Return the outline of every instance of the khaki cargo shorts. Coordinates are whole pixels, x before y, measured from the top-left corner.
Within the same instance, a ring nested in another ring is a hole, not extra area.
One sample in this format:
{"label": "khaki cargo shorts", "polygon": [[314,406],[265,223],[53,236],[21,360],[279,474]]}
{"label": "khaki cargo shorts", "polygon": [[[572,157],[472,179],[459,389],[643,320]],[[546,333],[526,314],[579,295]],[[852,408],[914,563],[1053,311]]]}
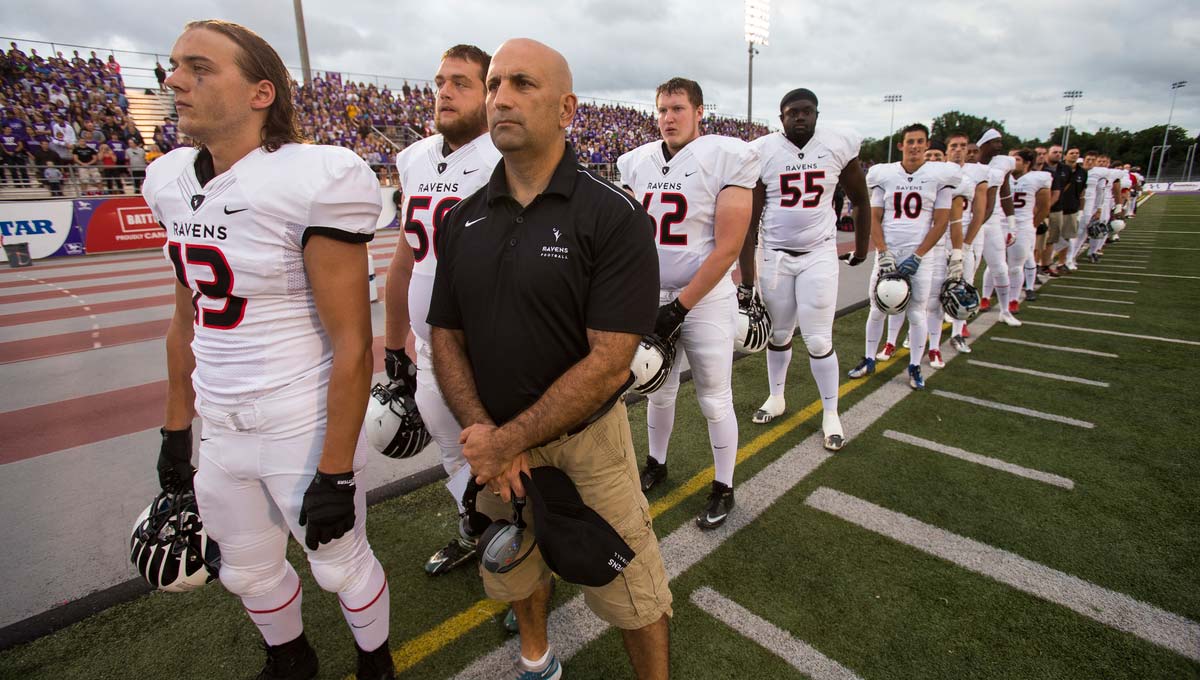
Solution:
{"label": "khaki cargo shorts", "polygon": [[1080,212],[1069,214],[1064,214],[1062,220],[1060,232],[1060,239],[1063,241],[1068,241],[1076,237],[1079,232],[1079,218]]}
{"label": "khaki cargo shorts", "polygon": [[[640,488],[639,473],[625,405],[619,401],[608,413],[577,435],[530,450],[530,467],[550,465],[561,469],[571,478],[584,502],[604,518],[635,552],[635,557],[616,579],[601,588],[583,588],[586,604],[599,618],[620,629],[634,630],[655,622],[664,615],[672,616],[672,597],[646,499]],[[487,596],[500,601],[511,602],[528,598],[552,573],[535,547],[529,557],[507,574],[494,574],[479,566]],[[476,509],[494,519],[512,519],[512,506],[485,488],[478,495]],[[529,527],[525,532],[521,555],[528,549],[534,538],[532,506],[526,505],[524,518]]]}
{"label": "khaki cargo shorts", "polygon": [[1061,211],[1049,212],[1049,226],[1048,230],[1044,236],[1043,244],[1054,244],[1058,242],[1060,238],[1063,221],[1063,214]]}

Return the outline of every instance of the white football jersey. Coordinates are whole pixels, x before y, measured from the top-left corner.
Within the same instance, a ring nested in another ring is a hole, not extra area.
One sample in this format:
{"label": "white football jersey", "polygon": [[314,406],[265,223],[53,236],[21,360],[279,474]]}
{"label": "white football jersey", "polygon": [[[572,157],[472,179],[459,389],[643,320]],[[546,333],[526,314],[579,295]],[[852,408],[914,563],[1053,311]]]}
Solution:
{"label": "white football jersey", "polygon": [[1110,179],[1109,169],[1096,166],[1087,171],[1087,179],[1084,198],[1084,212],[1083,219],[1090,220],[1092,215],[1101,208],[1102,202],[1098,201],[1109,189]]}
{"label": "white football jersey", "polygon": [[1032,171],[1025,173],[1012,181],[1014,213],[1018,227],[1034,228],[1033,219],[1037,192],[1043,189],[1050,190],[1053,183],[1053,176],[1045,171]]}
{"label": "white football jersey", "polygon": [[[977,163],[969,163],[959,166],[962,173],[959,184],[953,193],[953,198],[961,198],[965,201],[961,220],[961,226],[964,237],[966,236],[971,223],[974,197],[976,189],[979,183],[987,181],[989,171],[987,166]],[[952,248],[949,227],[941,243],[947,248]]]}
{"label": "white football jersey", "polygon": [[748,143],[734,138],[717,135],[704,135],[695,139],[668,160],[664,155],[665,143],[661,141],[648,143],[622,155],[617,162],[622,184],[629,188],[646,209],[655,224],[661,289],[678,291],[688,284],[714,247],[714,228],[716,201],[719,192],[730,185],[753,189],[760,175],[761,164],[757,154]]}
{"label": "white football jersey", "polygon": [[304,243],[314,233],[365,244],[372,239],[381,208],[379,185],[370,167],[352,151],[341,147],[288,143],[272,153],[257,148],[202,187],[194,167],[199,152],[193,147],[175,149],[148,166],[142,194],[154,215],[166,229],[167,241],[163,250],[181,284],[193,290],[194,336],[191,346],[197,363],[192,379],[199,398],[215,406],[238,407],[317,372],[323,390],[332,364],[332,347],[319,319],[303,259]]}
{"label": "white football jersey", "polygon": [[436,234],[447,214],[460,201],[486,185],[501,157],[487,132],[444,156],[444,141],[442,135],[434,135],[409,146],[397,155],[396,166],[404,199],[400,215],[407,242],[414,254],[414,268],[408,291],[408,305],[411,328],[418,337],[428,343],[430,334],[427,321],[437,261]]}
{"label": "white football jersey", "polygon": [[[998,224],[1003,224],[1006,220],[1001,203],[1004,179],[1009,176],[1015,168],[1016,163],[1015,158],[1005,155],[996,155],[989,161],[988,166],[989,171],[987,179],[989,187],[998,187],[992,213],[987,219],[985,223]],[[1012,189],[1010,180],[1010,195]]]}
{"label": "white football jersey", "polygon": [[882,226],[888,250],[911,250],[916,248],[925,237],[933,222],[934,209],[948,209],[963,173],[958,165],[944,162],[926,162],[913,173],[907,172],[899,161],[891,164],[877,164],[870,169],[867,178],[872,208],[883,208]]}
{"label": "white football jersey", "polygon": [[797,147],[781,132],[772,133],[750,142],[762,161],[760,180],[766,187],[766,198],[762,214],[760,242],[765,248],[810,251],[835,236],[836,222],[832,201],[843,169],[858,156],[862,138],[855,132],[819,127],[804,148]]}

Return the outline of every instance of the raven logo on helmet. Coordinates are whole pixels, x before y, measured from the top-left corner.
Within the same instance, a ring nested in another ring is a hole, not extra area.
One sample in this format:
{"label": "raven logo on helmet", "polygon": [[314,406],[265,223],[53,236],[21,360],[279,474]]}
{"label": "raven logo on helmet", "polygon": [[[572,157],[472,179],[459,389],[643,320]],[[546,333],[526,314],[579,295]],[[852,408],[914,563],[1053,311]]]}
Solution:
{"label": "raven logo on helmet", "polygon": [[167,592],[183,592],[199,588],[217,577],[220,566],[220,552],[216,542],[208,538],[204,530],[194,495],[190,491],[181,494],[161,493],[140,514],[134,524],[130,544],[130,559],[140,575],[154,588]]}
{"label": "raven logo on helmet", "polygon": [[663,340],[656,335],[650,334],[642,337],[631,364],[630,370],[633,375],[633,382],[630,389],[640,394],[650,394],[661,387],[672,369],[675,356],[675,345]]}
{"label": "raven logo on helmet", "polygon": [[898,272],[891,272],[879,276],[874,287],[873,298],[878,309],[888,315],[897,314],[905,311],[911,297],[911,284],[908,278]]}
{"label": "raven logo on helmet", "polygon": [[766,348],[771,335],[772,325],[770,315],[762,301],[757,288],[747,293],[739,286],[737,322],[734,349],[744,353],[756,353]]}
{"label": "raven logo on helmet", "polygon": [[943,283],[939,296],[939,300],[944,312],[954,319],[966,321],[980,308],[980,298],[978,292],[973,286],[961,279],[948,279]]}
{"label": "raven logo on helmet", "polygon": [[373,386],[367,408],[365,425],[368,442],[377,451],[391,458],[404,459],[416,455],[431,442],[432,438],[422,420],[413,397],[407,394],[403,383],[391,383],[387,386],[378,383]]}

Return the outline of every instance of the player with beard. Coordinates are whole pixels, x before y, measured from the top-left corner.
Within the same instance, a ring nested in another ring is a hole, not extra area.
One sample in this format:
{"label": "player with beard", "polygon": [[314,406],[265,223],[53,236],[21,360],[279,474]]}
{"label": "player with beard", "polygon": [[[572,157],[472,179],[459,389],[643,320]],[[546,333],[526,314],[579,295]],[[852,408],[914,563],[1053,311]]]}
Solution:
{"label": "player with beard", "polygon": [[[1009,279],[1013,286],[1020,286],[1023,280],[1026,299],[1036,300],[1034,291],[1036,267],[1033,257],[1037,226],[1048,216],[1053,178],[1049,172],[1030,169],[1036,164],[1036,153],[1028,148],[1015,151],[1016,165],[1012,174],[1014,215],[1017,223],[1014,242],[1008,248]],[[1014,293],[1009,304],[1009,313],[1019,312],[1019,293]]]}
{"label": "player with beard", "polygon": [[[461,499],[470,477],[459,439],[462,429],[446,404],[434,375],[427,318],[437,263],[435,235],[449,211],[461,200],[485,185],[500,157],[489,136],[485,105],[486,91],[484,84],[491,57],[473,45],[455,45],[444,53],[435,80],[436,87],[434,121],[438,133],[400,151],[396,160],[400,187],[405,193],[401,216],[406,238],[398,244],[388,272],[386,295],[386,369],[390,381],[402,384],[415,399],[422,419],[441,452],[442,465],[449,477],[447,487],[455,501],[460,516],[465,512]],[[441,575],[470,560],[476,553],[476,541],[470,537],[457,535],[426,561],[425,570],[431,576]],[[404,352],[410,329],[415,337],[416,364]]]}
{"label": "player with beard", "polygon": [[[817,125],[817,96],[802,87],[785,94],[779,107],[783,132],[769,134],[751,143],[764,163],[755,189],[751,224],[761,224],[761,238],[757,230],[748,230],[740,257],[743,282],[738,295],[748,299],[756,281],[773,325],[767,348],[769,397],[751,418],[754,423],[768,423],[785,411],[784,393],[794,331],[798,325],[809,356],[810,369],[822,400],[824,445],[827,450],[840,451],[845,439],[838,413],[839,368],[832,339],[838,287],[836,214],[829,206],[836,189],[841,186],[854,206],[856,234],[855,251],[845,257],[853,267],[866,259],[870,233],[870,199],[858,157],[861,138],[857,133]],[[761,254],[755,257],[757,241],[761,240]]]}

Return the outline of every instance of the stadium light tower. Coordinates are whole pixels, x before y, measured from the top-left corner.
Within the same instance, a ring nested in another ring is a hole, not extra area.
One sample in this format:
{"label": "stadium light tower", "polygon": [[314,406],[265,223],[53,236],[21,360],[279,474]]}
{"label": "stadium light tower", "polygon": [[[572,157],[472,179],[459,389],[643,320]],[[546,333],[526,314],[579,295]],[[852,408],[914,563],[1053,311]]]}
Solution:
{"label": "stadium light tower", "polygon": [[1063,98],[1072,100],[1072,103],[1065,107],[1065,111],[1067,114],[1067,119],[1063,135],[1063,143],[1062,143],[1064,154],[1068,146],[1071,122],[1074,106],[1074,100],[1082,98],[1083,92],[1079,90],[1071,90],[1063,92]]}
{"label": "stadium light tower", "polygon": [[752,120],[753,74],[753,58],[758,52],[754,45],[768,46],[770,7],[770,0],[745,0],[745,15],[744,28],[745,38],[748,44],[748,87],[747,120],[748,125]]}
{"label": "stadium light tower", "polygon": [[311,85],[311,71],[307,43],[305,26],[302,7],[302,0],[293,0],[295,18],[296,22],[303,81],[306,86]]}
{"label": "stadium light tower", "polygon": [[891,113],[889,121],[889,133],[888,156],[887,162],[891,163],[893,145],[894,125],[894,116],[895,104],[903,99],[901,94],[893,94],[891,95],[885,95],[883,101],[891,104]]}
{"label": "stadium light tower", "polygon": [[1178,90],[1186,86],[1187,81],[1176,81],[1171,84],[1172,97],[1169,114],[1163,137],[1162,151],[1159,156],[1159,164],[1155,182],[1160,182],[1164,163],[1165,157],[1169,148],[1168,139],[1169,129],[1173,115],[1173,110]]}

